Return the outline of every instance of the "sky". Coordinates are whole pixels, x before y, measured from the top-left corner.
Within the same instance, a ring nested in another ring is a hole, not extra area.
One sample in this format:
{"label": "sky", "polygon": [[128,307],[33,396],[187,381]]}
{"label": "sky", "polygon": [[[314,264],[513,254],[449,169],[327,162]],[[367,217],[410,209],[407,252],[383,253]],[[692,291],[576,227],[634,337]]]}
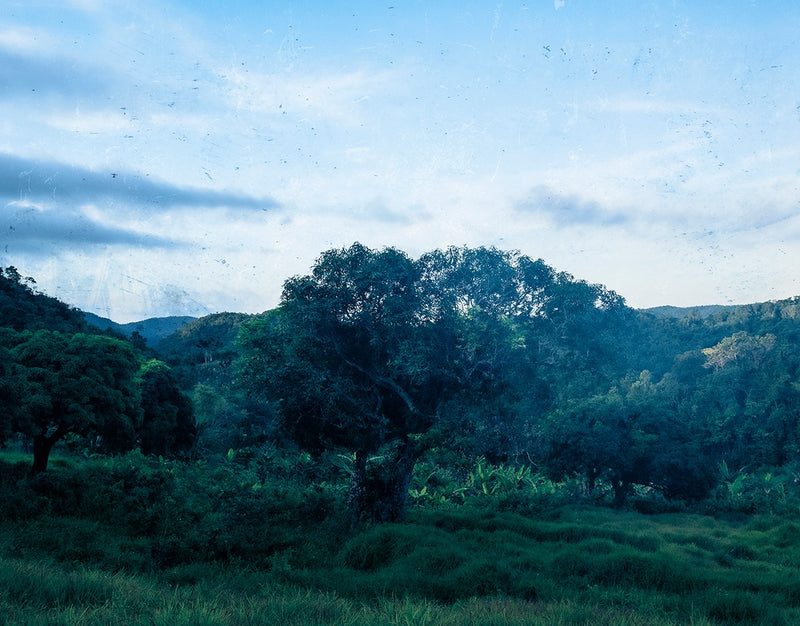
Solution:
{"label": "sky", "polygon": [[277,306],[285,278],[309,272],[321,252],[358,242],[374,248],[397,247],[413,257],[447,246],[493,246],[542,259],[555,269],[617,291],[633,307],[745,304],[800,295],[800,4],[793,1],[608,0],[292,2],[106,0],[0,0],[0,267],[13,265],[47,294],[120,323],[167,315],[201,315],[224,311],[257,313]]}

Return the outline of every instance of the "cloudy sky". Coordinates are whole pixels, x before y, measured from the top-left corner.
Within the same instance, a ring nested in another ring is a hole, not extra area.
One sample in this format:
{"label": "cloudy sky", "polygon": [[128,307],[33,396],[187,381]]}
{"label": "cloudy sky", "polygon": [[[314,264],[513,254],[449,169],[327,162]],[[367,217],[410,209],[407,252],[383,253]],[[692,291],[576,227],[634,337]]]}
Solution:
{"label": "cloudy sky", "polygon": [[165,315],[263,311],[277,304],[284,278],[308,271],[321,251],[359,241],[372,247],[397,246],[413,256],[449,245],[488,245],[519,250],[558,269],[618,291],[634,307],[756,302],[800,294],[800,3],[775,1],[596,0],[315,2],[305,1],[0,0],[0,266],[14,265],[48,294],[120,322]]}

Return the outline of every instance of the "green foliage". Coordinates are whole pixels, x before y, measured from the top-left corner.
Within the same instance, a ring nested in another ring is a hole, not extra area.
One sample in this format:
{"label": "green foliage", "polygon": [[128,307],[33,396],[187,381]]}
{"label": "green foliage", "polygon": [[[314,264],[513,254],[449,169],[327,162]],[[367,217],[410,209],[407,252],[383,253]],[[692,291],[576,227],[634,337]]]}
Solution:
{"label": "green foliage", "polygon": [[[600,624],[791,623],[800,618],[800,586],[796,581],[800,562],[797,488],[786,495],[796,511],[728,521],[693,514],[645,515],[592,507],[554,506],[539,509],[535,517],[500,511],[497,506],[509,495],[532,494],[541,481],[532,470],[492,465],[482,459],[461,478],[471,488],[446,505],[412,507],[406,521],[349,529],[335,484],[323,488],[321,460],[272,452],[264,461],[269,471],[261,477],[254,461],[223,454],[215,465],[157,460],[135,452],[117,458],[56,459],[48,473],[30,478],[16,454],[0,464],[0,495],[5,503],[14,493],[47,505],[26,512],[4,507],[0,519],[0,609],[11,623],[177,623],[237,623],[276,619],[286,623],[416,623],[549,623],[583,621]],[[450,471],[428,466],[427,485],[452,490]],[[550,483],[551,499],[568,486]],[[288,477],[315,477],[316,487]],[[281,478],[268,478],[283,466]]]}
{"label": "green foliage", "polygon": [[714,463],[704,452],[700,442],[707,436],[700,423],[682,416],[680,394],[674,378],[669,374],[655,384],[649,371],[643,371],[638,377],[623,379],[620,388],[614,387],[606,393],[571,401],[550,415],[548,469],[553,476],[561,477],[576,473],[586,476],[589,488],[593,489],[598,478],[613,485],[616,505],[622,505],[636,483],[660,490],[666,497],[698,501],[708,496],[717,481]]}
{"label": "green foliage", "polygon": [[[14,449],[0,456],[0,614],[10,623],[180,623],[683,624],[800,622],[800,464],[800,301],[795,299],[670,319],[634,313],[614,294],[515,253],[461,247],[432,252],[415,261],[396,250],[373,251],[357,245],[324,253],[310,275],[288,280],[281,308],[260,316],[225,314],[200,320],[164,345],[163,360],[145,360],[129,342],[83,333],[68,308],[37,293],[12,267],[0,271],[0,440]],[[29,475],[31,439],[37,456],[57,446],[47,472]],[[369,520],[398,520],[408,497],[411,505],[404,523],[369,524]],[[125,451],[138,440],[142,449],[109,458],[95,453]],[[355,526],[346,501],[366,513]],[[192,463],[173,458],[192,448]]]}
{"label": "green foliage", "polygon": [[205,316],[185,324],[172,334],[159,341],[155,347],[160,359],[168,363],[173,370],[182,389],[189,390],[198,384],[209,385],[220,391],[234,385],[234,369],[232,365],[239,353],[237,338],[242,324],[253,316],[237,313],[218,313]]}
{"label": "green foliage", "polygon": [[767,354],[774,348],[776,341],[775,335],[769,334],[762,337],[754,337],[745,331],[739,331],[730,336],[725,338],[713,347],[702,349],[703,354],[706,358],[706,366],[711,367],[718,370],[730,364],[746,363],[748,367],[755,368],[759,367]]}
{"label": "green foliage", "polygon": [[193,408],[189,399],[179,388],[176,378],[170,367],[154,358],[142,364],[139,374],[139,387],[141,396],[142,416],[141,426],[137,429],[142,452],[146,454],[164,455],[187,454],[193,447],[196,437],[196,427],[193,414]]}
{"label": "green foliage", "polygon": [[19,397],[11,408],[9,430],[32,438],[34,446],[34,471],[46,470],[48,457],[53,445],[69,433],[82,435],[95,434],[101,436],[101,444],[105,450],[120,451],[133,446],[141,408],[135,377],[138,367],[137,357],[130,343],[100,335],[68,334],[46,330],[15,332],[6,330],[1,337],[11,358],[11,376]]}
{"label": "green foliage", "polygon": [[[606,341],[603,332],[587,337],[585,329],[589,321],[602,326],[625,309],[620,297],[604,289],[555,272],[540,261],[492,249],[452,248],[427,254],[415,261],[396,249],[374,251],[356,243],[351,248],[324,252],[309,275],[286,281],[280,307],[243,325],[241,378],[253,395],[278,406],[281,429],[300,445],[314,451],[344,447],[356,453],[349,500],[355,519],[368,512],[375,519],[399,519],[403,514],[410,475],[418,455],[436,439],[458,431],[466,422],[458,410],[469,404],[486,408],[485,420],[493,419],[500,429],[493,452],[500,457],[503,444],[511,443],[517,408],[530,378],[538,378],[538,359],[557,359],[574,372],[579,352],[597,358]],[[385,455],[388,463],[370,479],[367,475],[367,456]],[[538,354],[526,351],[529,339],[537,342]]]}
{"label": "green foliage", "polygon": [[9,266],[5,268],[0,267],[0,328],[10,328],[16,331],[44,329],[71,333],[87,331],[87,326],[80,311],[65,304],[36,290],[34,286],[36,282],[32,277],[23,277],[15,267]]}
{"label": "green foliage", "polygon": [[709,510],[716,511],[738,512],[750,514],[765,514],[790,515],[800,512],[800,504],[797,500],[800,480],[800,468],[795,463],[778,469],[762,468],[753,472],[748,472],[741,468],[735,471],[730,469],[724,460],[720,465],[721,480],[708,504]]}
{"label": "green foliage", "polygon": [[[28,541],[20,534],[18,547],[40,543],[51,556],[97,563],[111,557],[90,551],[72,552],[74,545],[87,545],[90,537],[96,537],[97,545],[116,545],[127,553],[126,545],[138,545],[139,558],[127,560],[146,570],[189,563],[244,557],[253,562],[267,563],[277,551],[303,542],[302,528],[336,525],[338,508],[333,503],[335,496],[326,489],[295,478],[259,476],[257,468],[237,465],[233,458],[214,469],[199,465],[188,465],[145,456],[136,450],[123,456],[95,460],[75,466],[56,467],[30,478],[20,470],[22,463],[3,470],[2,487],[13,508],[4,509],[0,520],[31,520],[34,540]],[[106,528],[120,537],[118,542],[101,532]],[[140,540],[147,537],[144,548]]]}

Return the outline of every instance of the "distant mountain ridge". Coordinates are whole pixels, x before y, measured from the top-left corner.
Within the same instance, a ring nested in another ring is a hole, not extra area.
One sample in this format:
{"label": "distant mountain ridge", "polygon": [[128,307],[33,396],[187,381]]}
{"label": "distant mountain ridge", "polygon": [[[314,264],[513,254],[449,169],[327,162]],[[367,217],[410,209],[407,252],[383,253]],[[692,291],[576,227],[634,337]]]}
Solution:
{"label": "distant mountain ridge", "polygon": [[[146,339],[149,347],[154,348],[163,340],[169,338],[179,330],[198,320],[215,319],[217,315],[211,315],[202,317],[182,316],[157,317],[129,323],[121,324],[89,312],[82,312],[87,323],[102,330],[111,329],[128,338],[135,330]],[[707,318],[727,309],[733,309],[741,305],[706,305],[683,307],[667,305],[638,309],[644,313],[651,314],[658,318]],[[245,314],[232,314],[228,313],[224,315],[246,318],[250,316]],[[237,318],[236,322],[242,321]]]}
{"label": "distant mountain ridge", "polygon": [[[89,312],[82,312],[87,323],[102,330],[110,328],[128,338],[135,330],[146,339],[149,347],[169,350],[176,347],[166,343],[158,347],[159,343],[168,338],[172,341],[178,343],[199,332],[204,335],[206,326],[229,325],[237,329],[239,324],[251,315],[236,313],[213,314],[201,317],[181,316],[158,317],[122,324]],[[753,305],[721,305],[714,304],[683,307],[667,305],[638,309],[641,313],[646,313],[662,319],[666,318],[681,319],[686,318],[705,319],[724,311]],[[182,335],[172,336],[182,329],[186,332]],[[193,322],[198,323],[190,327]]]}
{"label": "distant mountain ridge", "polygon": [[728,309],[733,309],[741,305],[705,305],[684,307],[680,307],[668,305],[639,309],[639,310],[645,313],[651,314],[658,318],[685,318],[689,317],[702,319],[713,316],[721,311]]}
{"label": "distant mountain ridge", "polygon": [[84,316],[87,323],[102,330],[111,329],[129,338],[133,332],[137,332],[147,340],[147,345],[153,347],[161,340],[171,335],[183,326],[196,320],[196,317],[188,316],[175,316],[150,318],[140,321],[121,324],[89,312],[84,312]]}

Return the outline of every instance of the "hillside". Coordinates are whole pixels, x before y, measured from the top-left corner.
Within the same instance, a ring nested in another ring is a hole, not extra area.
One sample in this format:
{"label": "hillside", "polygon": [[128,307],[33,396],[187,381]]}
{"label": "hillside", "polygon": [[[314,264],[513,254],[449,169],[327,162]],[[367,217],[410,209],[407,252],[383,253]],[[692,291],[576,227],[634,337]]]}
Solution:
{"label": "hillside", "polygon": [[198,362],[209,362],[230,357],[242,322],[253,316],[247,314],[226,312],[207,315],[197,319],[187,318],[187,322],[177,327],[171,332],[161,337],[159,342],[153,345],[161,355],[174,357],[180,357]]}
{"label": "hillside", "polygon": [[[441,305],[447,314],[430,321],[407,311],[420,304],[419,298],[401,299],[418,287],[398,289],[373,257],[381,254],[356,246],[336,254],[357,256],[357,262],[345,264],[357,276],[343,281],[339,264],[330,274],[287,280],[287,293],[296,293],[296,304],[257,315],[221,313],[204,316],[153,318],[125,325],[79,311],[81,324],[110,329],[127,338],[136,332],[149,342],[147,357],[161,360],[180,389],[194,401],[198,422],[203,424],[198,451],[250,449],[289,442],[311,452],[351,447],[354,429],[363,435],[376,459],[394,441],[381,439],[409,427],[414,435],[430,429],[426,447],[458,450],[457,466],[481,457],[492,463],[531,463],[556,480],[583,475],[588,485],[609,484],[619,506],[643,484],[669,499],[704,500],[720,483],[720,464],[750,472],[766,467],[786,467],[800,448],[800,383],[800,298],[737,306],[661,307],[637,312],[601,285],[590,285],[535,262],[492,250],[456,250],[434,260],[449,267],[432,275],[443,284],[417,293],[430,298],[425,314]],[[9,296],[0,299],[0,309],[9,311],[7,326],[24,330],[48,327],[62,331],[71,309],[37,292],[12,270],[2,283]],[[425,421],[417,420],[420,404],[409,400],[413,392],[427,403]],[[466,314],[458,313],[459,302],[482,303]],[[9,333],[9,348],[24,341]],[[369,430],[393,418],[398,423]],[[8,422],[4,430],[12,433],[16,423]],[[527,283],[534,267],[537,282]]]}
{"label": "hillside", "polygon": [[0,267],[0,327],[11,328],[18,331],[46,329],[67,332],[85,332],[86,324],[80,311],[36,289],[36,281],[31,277],[23,277],[14,266]]}
{"label": "hillside", "polygon": [[189,316],[177,316],[150,318],[135,322],[120,324],[106,318],[87,312],[83,312],[84,317],[87,323],[101,330],[110,329],[128,338],[134,332],[138,332],[147,342],[148,346],[153,347],[161,340],[170,335],[183,326],[197,319]]}
{"label": "hillside", "polygon": [[643,312],[651,314],[658,318],[674,318],[678,319],[687,318],[692,318],[703,319],[717,314],[722,311],[736,308],[736,305],[705,305],[686,307],[680,307],[668,305],[664,305],[640,310]]}

